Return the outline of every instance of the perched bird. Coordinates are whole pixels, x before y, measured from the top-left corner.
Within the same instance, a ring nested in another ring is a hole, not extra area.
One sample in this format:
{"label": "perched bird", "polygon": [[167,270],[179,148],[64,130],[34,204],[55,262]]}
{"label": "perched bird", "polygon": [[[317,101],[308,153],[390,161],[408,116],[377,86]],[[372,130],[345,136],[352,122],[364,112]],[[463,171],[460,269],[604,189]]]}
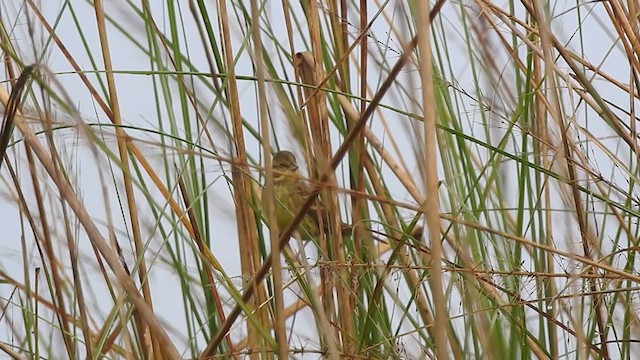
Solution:
{"label": "perched bird", "polygon": [[[274,176],[274,200],[275,212],[279,231],[282,232],[287,228],[311,192],[311,189],[307,180],[303,178],[299,172],[295,155],[289,151],[279,151],[274,155],[272,164]],[[298,229],[299,235],[305,240],[319,237],[320,232],[319,230],[320,226],[319,216],[323,217],[322,226],[327,228],[328,222],[326,215],[326,211],[318,199],[315,203],[308,211],[306,215],[300,223]],[[266,209],[267,194],[263,192],[262,199],[263,205],[263,209]]]}
{"label": "perched bird", "polygon": [[[291,152],[284,150],[276,153],[273,158],[272,163],[274,182],[274,192],[273,197],[278,228],[281,233],[287,228],[312,191],[309,181],[300,174],[295,155]],[[298,226],[297,232],[302,240],[317,239],[320,234],[320,223],[325,231],[329,226],[328,212],[321,202],[319,197],[314,202]],[[416,239],[421,239],[423,235],[423,226],[415,226],[410,235]],[[353,227],[341,222],[341,231],[343,235],[348,235],[353,231]],[[267,210],[267,203],[269,196],[263,187],[262,200],[262,208]],[[370,230],[376,233],[387,238],[386,234]],[[318,221],[321,217],[322,222]]]}

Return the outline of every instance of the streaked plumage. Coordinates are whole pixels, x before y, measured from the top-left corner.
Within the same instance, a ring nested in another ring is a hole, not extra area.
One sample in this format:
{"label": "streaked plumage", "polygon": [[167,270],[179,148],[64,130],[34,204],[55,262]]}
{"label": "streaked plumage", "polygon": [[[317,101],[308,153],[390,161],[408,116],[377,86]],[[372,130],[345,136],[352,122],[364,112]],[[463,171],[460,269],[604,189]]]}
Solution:
{"label": "streaked plumage", "polygon": [[[310,192],[309,186],[305,179],[300,175],[295,155],[289,151],[279,151],[274,155],[273,159],[275,207],[275,211],[279,232],[284,231],[288,226],[305,201]],[[318,210],[316,206],[311,208],[299,225],[298,230],[301,237],[305,239],[317,238],[319,234]],[[263,192],[263,208],[266,208],[266,194]]]}

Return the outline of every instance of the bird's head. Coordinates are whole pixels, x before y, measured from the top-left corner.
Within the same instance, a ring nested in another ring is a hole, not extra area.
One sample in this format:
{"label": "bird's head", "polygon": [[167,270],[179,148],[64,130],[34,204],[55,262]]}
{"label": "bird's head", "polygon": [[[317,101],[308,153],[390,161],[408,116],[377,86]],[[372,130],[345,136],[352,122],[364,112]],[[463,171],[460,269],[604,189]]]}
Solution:
{"label": "bird's head", "polygon": [[296,172],[298,169],[298,167],[295,156],[292,152],[284,150],[286,151],[280,151],[275,154],[273,158],[273,170],[281,172]]}

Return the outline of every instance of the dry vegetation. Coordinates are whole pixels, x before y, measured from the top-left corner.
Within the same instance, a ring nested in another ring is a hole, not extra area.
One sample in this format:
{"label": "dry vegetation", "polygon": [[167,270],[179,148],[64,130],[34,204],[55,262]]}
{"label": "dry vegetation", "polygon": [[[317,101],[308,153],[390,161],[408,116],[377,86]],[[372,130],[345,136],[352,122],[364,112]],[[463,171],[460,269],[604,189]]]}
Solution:
{"label": "dry vegetation", "polygon": [[[635,107],[640,89],[640,4],[634,1],[412,1],[126,1],[64,1],[8,0],[0,2],[3,125],[0,140],[0,310],[0,351],[13,359],[196,358],[462,359],[633,358],[640,347],[640,278],[635,266],[640,216],[636,186],[640,151]],[[280,149],[294,150],[317,189],[307,203],[321,197],[332,217],[327,232],[308,244],[290,238],[294,223],[280,237],[260,205],[262,186],[272,187],[271,154]],[[343,221],[355,225],[347,235],[336,231]]]}

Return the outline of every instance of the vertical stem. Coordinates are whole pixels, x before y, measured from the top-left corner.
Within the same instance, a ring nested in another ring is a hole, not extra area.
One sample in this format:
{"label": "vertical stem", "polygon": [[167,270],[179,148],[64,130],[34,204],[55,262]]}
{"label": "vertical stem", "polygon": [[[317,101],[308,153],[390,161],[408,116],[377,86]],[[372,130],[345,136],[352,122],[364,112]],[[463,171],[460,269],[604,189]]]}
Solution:
{"label": "vertical stem", "polygon": [[429,238],[432,252],[431,257],[431,290],[433,294],[435,311],[434,312],[434,330],[436,350],[436,358],[444,359],[449,357],[447,334],[447,318],[446,303],[442,286],[442,247],[440,237],[440,224],[438,190],[436,146],[437,142],[436,125],[436,114],[435,93],[433,83],[433,69],[431,47],[431,19],[429,15],[429,7],[427,1],[418,1],[418,14],[419,22],[417,34],[420,58],[419,62],[422,89],[424,117],[424,165],[423,169],[426,180],[426,201],[422,205],[428,227]]}

